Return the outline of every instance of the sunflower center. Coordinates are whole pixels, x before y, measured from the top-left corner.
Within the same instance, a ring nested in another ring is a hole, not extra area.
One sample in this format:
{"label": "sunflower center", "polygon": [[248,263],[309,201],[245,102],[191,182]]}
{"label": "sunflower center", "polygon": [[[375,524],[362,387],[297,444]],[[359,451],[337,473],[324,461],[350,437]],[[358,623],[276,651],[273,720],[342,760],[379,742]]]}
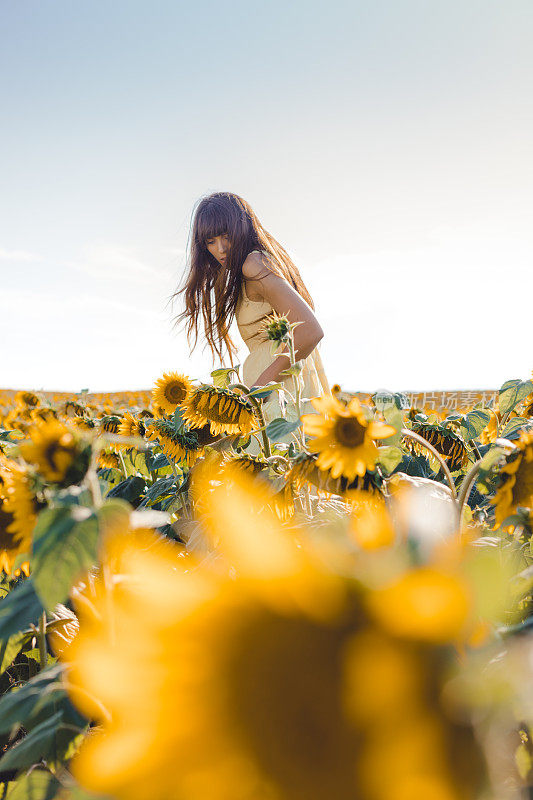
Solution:
{"label": "sunflower center", "polygon": [[185,398],[187,394],[187,389],[183,384],[178,382],[170,383],[165,387],[164,394],[169,403],[174,404],[178,404],[182,402]]}
{"label": "sunflower center", "polygon": [[512,491],[513,503],[522,506],[531,506],[533,499],[533,461],[527,462],[523,456],[520,465],[516,473],[516,479]]}
{"label": "sunflower center", "polygon": [[346,447],[353,448],[357,447],[363,444],[365,435],[366,428],[360,424],[358,420],[354,417],[340,417],[336,420],[335,427],[335,437],[338,443]]}

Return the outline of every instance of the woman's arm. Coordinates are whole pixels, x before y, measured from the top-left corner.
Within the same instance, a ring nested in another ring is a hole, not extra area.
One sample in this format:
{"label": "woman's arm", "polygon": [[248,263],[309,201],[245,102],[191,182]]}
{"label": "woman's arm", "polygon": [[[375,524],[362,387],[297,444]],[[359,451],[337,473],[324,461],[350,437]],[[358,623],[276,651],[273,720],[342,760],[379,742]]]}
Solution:
{"label": "woman's arm", "polygon": [[[250,253],[242,267],[243,277],[246,281],[246,289],[248,296],[255,300],[263,300],[269,303],[274,311],[287,317],[290,322],[301,322],[293,331],[296,359],[301,360],[307,357],[323,337],[324,333],[310,306],[286,280],[272,271],[263,257],[258,253]],[[283,355],[277,357],[269,367],[260,374],[255,381],[255,386],[261,386],[271,381],[279,381],[281,372],[289,367],[289,359]]]}

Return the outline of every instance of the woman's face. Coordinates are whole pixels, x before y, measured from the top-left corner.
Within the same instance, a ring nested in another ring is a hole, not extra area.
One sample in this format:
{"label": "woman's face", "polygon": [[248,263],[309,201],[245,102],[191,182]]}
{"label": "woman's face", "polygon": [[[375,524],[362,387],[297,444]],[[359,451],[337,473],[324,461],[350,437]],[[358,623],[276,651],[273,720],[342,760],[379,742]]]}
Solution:
{"label": "woman's face", "polygon": [[222,234],[218,236],[207,240],[206,243],[206,247],[211,254],[222,266],[226,266],[230,245],[229,235],[225,234]]}

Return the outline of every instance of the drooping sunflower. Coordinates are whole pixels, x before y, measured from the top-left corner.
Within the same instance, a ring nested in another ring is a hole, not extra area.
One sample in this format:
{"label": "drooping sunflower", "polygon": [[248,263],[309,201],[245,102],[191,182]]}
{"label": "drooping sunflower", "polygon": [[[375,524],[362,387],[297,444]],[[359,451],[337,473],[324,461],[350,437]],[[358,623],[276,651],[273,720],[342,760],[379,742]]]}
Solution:
{"label": "drooping sunflower", "polygon": [[39,407],[32,410],[32,419],[35,421],[47,421],[51,419],[57,419],[58,417],[57,411],[51,407]]}
{"label": "drooping sunflower", "polygon": [[145,434],[145,426],[141,419],[134,417],[130,412],[126,412],[119,425],[118,432],[120,435],[143,438]]}
{"label": "drooping sunflower", "polygon": [[64,416],[70,417],[79,416],[83,416],[85,412],[85,408],[79,403],[73,400],[66,400],[63,405],[61,410]]}
{"label": "drooping sunflower", "polygon": [[90,443],[79,434],[75,429],[55,420],[36,424],[29,430],[30,440],[20,445],[20,453],[27,462],[35,465],[43,477],[50,482],[57,483],[65,487],[78,482],[84,477],[89,466],[91,450]]}
{"label": "drooping sunflower", "polygon": [[176,410],[176,407],[184,402],[192,387],[192,382],[188,376],[174,372],[163,373],[163,377],[157,380],[152,393],[152,402],[160,406],[166,413],[171,414]]}
{"label": "drooping sunflower", "polygon": [[71,419],[71,424],[78,428],[82,430],[89,431],[93,431],[96,427],[96,423],[91,419],[87,417],[83,416],[76,416]]}
{"label": "drooping sunflower", "polygon": [[200,443],[195,431],[185,431],[187,430],[176,431],[173,423],[168,420],[163,420],[153,419],[148,426],[147,424],[146,433],[147,438],[158,443],[167,457],[175,461],[183,460],[191,467],[201,454],[203,449]]}
{"label": "drooping sunflower", "polygon": [[106,432],[114,434],[118,434],[119,429],[122,419],[119,415],[103,415],[100,420],[100,427]]}
{"label": "drooping sunflower", "polygon": [[[430,423],[427,418],[421,419],[426,416],[417,414],[418,418],[411,421],[411,429],[431,444],[444,458],[450,471],[454,472],[462,468],[468,463],[469,455],[466,445],[462,437],[448,426],[446,422],[436,422]],[[426,451],[421,444],[406,437],[405,442],[406,449],[418,454],[427,455]]]}
{"label": "drooping sunflower", "polygon": [[101,451],[98,456],[98,466],[105,469],[108,468],[114,468],[119,469],[121,465],[119,456],[115,453],[111,451]]}
{"label": "drooping sunflower", "polygon": [[310,400],[319,414],[307,414],[302,417],[305,435],[312,437],[307,443],[307,447],[313,452],[318,453],[317,466],[323,470],[329,470],[333,479],[344,476],[351,482],[358,476],[363,477],[366,471],[374,469],[378,451],[375,440],[387,438],[396,433],[395,427],[376,421],[367,421],[358,398],[353,398],[346,406],[333,396],[324,396]]}
{"label": "drooping sunflower", "polygon": [[321,470],[317,465],[318,454],[310,454],[303,452],[297,455],[293,462],[287,477],[297,488],[301,488],[307,482],[324,492],[328,494],[334,494],[349,499],[351,493],[360,491],[364,491],[373,494],[383,495],[383,477],[378,467],[373,470],[366,470],[363,476],[358,475],[351,481],[343,476],[333,478],[330,470]]}
{"label": "drooping sunflower", "polygon": [[505,461],[499,472],[499,486],[491,502],[495,509],[496,524],[500,525],[506,517],[516,512],[518,506],[533,508],[533,432],[522,431],[519,440],[515,441],[516,447],[510,454],[505,457]]}
{"label": "drooping sunflower", "polygon": [[210,385],[203,385],[192,390],[183,405],[183,418],[191,428],[200,428],[209,423],[212,435],[239,434],[246,435],[259,426],[252,406],[246,398],[228,389],[215,387]]}

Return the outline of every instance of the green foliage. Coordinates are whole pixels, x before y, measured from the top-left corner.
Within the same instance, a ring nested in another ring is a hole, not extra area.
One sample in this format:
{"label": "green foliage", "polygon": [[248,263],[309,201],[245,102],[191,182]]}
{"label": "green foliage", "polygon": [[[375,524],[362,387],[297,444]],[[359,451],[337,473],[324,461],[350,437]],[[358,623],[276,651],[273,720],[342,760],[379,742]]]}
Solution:
{"label": "green foliage", "polygon": [[141,477],[132,475],[122,481],[116,486],[108,492],[107,497],[112,497],[121,498],[128,501],[133,505],[139,502],[141,497],[145,490],[146,486],[146,481]]}
{"label": "green foliage", "polygon": [[405,454],[401,447],[391,446],[384,446],[379,448],[378,462],[386,475],[392,474],[401,461]]}
{"label": "green foliage", "polygon": [[460,433],[465,441],[470,441],[479,437],[479,436],[491,419],[491,414],[489,411],[481,409],[475,409],[464,416],[460,428]]}
{"label": "green foliage", "polygon": [[60,679],[63,668],[60,664],[44,669],[20,687],[3,696],[0,701],[0,733],[12,733],[22,727],[28,734],[9,748],[0,760],[0,771],[28,768],[42,760],[52,763],[60,762],[69,757],[79,742],[87,727],[87,721],[72,705],[66,694]]}
{"label": "green foliage", "polygon": [[43,603],[35,590],[33,578],[22,580],[0,603],[0,640],[5,641],[15,634],[25,630],[32,624],[36,625],[44,609]]}
{"label": "green foliage", "polygon": [[63,506],[56,508],[50,508],[40,513],[34,533],[34,553],[32,563],[32,576],[35,588],[47,610],[52,610],[56,604],[64,602],[68,596],[69,591],[78,576],[95,563],[97,559],[98,525],[96,514],[88,508],[77,506]]}
{"label": "green foliage", "polygon": [[520,417],[513,417],[504,427],[500,434],[501,438],[505,438],[510,440],[519,439],[520,431],[531,426],[531,421],[526,418]]}
{"label": "green foliage", "polygon": [[297,429],[300,425],[300,421],[290,421],[282,417],[278,417],[270,422],[266,427],[266,434],[271,441],[278,441]]}
{"label": "green foliage", "polygon": [[213,385],[218,388],[225,388],[229,386],[230,380],[230,376],[233,372],[238,375],[239,364],[234,368],[222,368],[216,369],[210,373],[213,380]]}
{"label": "green foliage", "polygon": [[520,401],[524,399],[527,395],[533,392],[533,383],[529,380],[524,382],[519,379],[515,379],[507,381],[503,384],[499,391],[499,409],[502,414],[510,413]]}
{"label": "green foliage", "polygon": [[59,782],[50,772],[40,769],[34,769],[29,774],[20,776],[14,783],[12,783],[7,795],[7,800],[54,800],[62,786]]}

